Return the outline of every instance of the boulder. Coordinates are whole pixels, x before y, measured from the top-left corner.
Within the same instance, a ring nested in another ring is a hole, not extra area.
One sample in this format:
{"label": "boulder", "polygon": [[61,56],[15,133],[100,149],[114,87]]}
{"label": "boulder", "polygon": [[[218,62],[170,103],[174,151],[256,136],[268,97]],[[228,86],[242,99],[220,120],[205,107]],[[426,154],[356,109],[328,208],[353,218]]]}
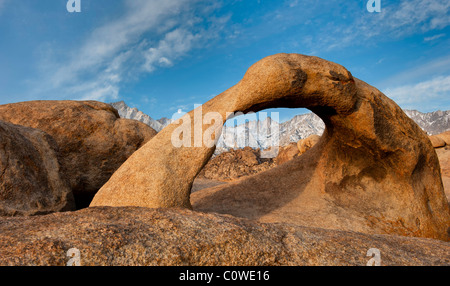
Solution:
{"label": "boulder", "polygon": [[212,180],[225,181],[231,181],[243,177],[248,176],[270,169],[273,165],[272,159],[265,159],[261,158],[259,149],[255,150],[249,147],[246,147],[242,149],[231,149],[230,151],[222,153],[210,160],[200,173],[198,177]]}
{"label": "boulder", "polygon": [[111,176],[128,157],[157,134],[152,128],[138,121],[120,118],[116,110],[108,104],[92,101],[33,101],[3,105],[0,106],[0,119],[16,124],[39,129],[44,131],[53,137],[59,147],[63,176],[67,178],[77,201],[77,207],[88,206],[94,195],[108,180]]}
{"label": "boulder", "polygon": [[[239,83],[186,115],[163,130],[125,162],[95,196],[91,206],[115,206],[174,207],[192,208],[204,211],[219,212],[266,221],[280,222],[285,221],[310,226],[348,230],[370,233],[384,233],[435,238],[449,240],[447,229],[450,224],[449,207],[444,193],[437,155],[430,141],[417,124],[404,113],[398,105],[375,88],[355,78],[342,66],[319,58],[295,54],[278,54],[266,58],[253,65]],[[235,182],[194,193],[191,204],[190,193],[194,179],[214,153],[214,146],[199,143],[203,133],[217,141],[224,122],[236,112],[255,112],[268,108],[284,108],[308,108],[320,117],[326,125],[326,129],[319,143],[309,152],[275,168]],[[210,120],[212,115],[222,117],[214,119]],[[184,144],[178,144],[182,137]]]}
{"label": "boulder", "polygon": [[285,163],[300,155],[297,145],[297,143],[292,143],[286,146],[280,147],[278,155],[275,159],[275,161],[276,165],[280,165]]}
{"label": "boulder", "polygon": [[26,216],[44,214],[61,211],[74,210],[75,206],[73,196],[70,188],[66,180],[60,174],[60,163],[58,155],[58,147],[53,138],[44,132],[36,129],[15,125],[6,122],[0,121],[0,216]]}
{"label": "boulder", "polygon": [[446,146],[446,142],[440,137],[437,135],[432,135],[434,136],[429,136],[429,138],[431,142],[433,147],[435,148],[439,148],[444,147]]}
{"label": "boulder", "polygon": [[450,147],[450,131],[449,131],[442,133],[436,136],[443,140],[446,144],[447,145],[449,145]]}
{"label": "boulder", "polygon": [[450,205],[450,146],[447,146],[444,148],[435,149],[438,156],[440,163],[441,170],[443,183],[444,185],[444,189],[448,200]]}
{"label": "boulder", "polygon": [[450,244],[436,240],[383,235],[369,235],[351,232],[337,231],[280,224],[263,224],[252,221],[214,214],[207,214],[178,209],[151,209],[131,207],[119,208],[87,208],[71,213],[57,213],[45,216],[26,218],[14,218],[0,219],[0,266],[59,266],[72,265],[75,260],[67,255],[75,252],[81,266],[289,266],[327,266],[346,265],[365,266],[371,258],[367,256],[369,249],[376,248],[380,251],[381,265],[403,266],[410,265],[448,265],[450,261]]}
{"label": "boulder", "polygon": [[316,135],[312,135],[307,138],[302,140],[299,140],[297,144],[300,154],[303,154],[313,147],[319,142],[320,138],[320,136]]}

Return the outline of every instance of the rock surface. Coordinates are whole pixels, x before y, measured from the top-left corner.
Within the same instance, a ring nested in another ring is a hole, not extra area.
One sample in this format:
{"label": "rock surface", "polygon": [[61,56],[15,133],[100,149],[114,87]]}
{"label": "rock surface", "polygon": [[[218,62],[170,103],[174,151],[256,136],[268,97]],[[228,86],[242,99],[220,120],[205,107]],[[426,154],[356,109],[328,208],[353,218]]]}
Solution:
{"label": "rock surface", "polygon": [[263,159],[260,155],[260,150],[255,150],[249,147],[241,149],[231,149],[230,151],[222,153],[210,160],[200,173],[198,177],[212,180],[227,181],[231,181],[243,177],[252,175],[272,168],[274,164],[272,159]]}
{"label": "rock surface", "polygon": [[298,140],[297,146],[300,153],[300,154],[304,154],[305,153],[310,149],[316,145],[319,141],[320,140],[320,136],[316,135],[312,135],[307,138],[299,141]]}
{"label": "rock surface", "polygon": [[[265,221],[284,221],[311,226],[371,233],[385,233],[435,238],[449,240],[448,230],[450,223],[450,213],[440,174],[438,158],[427,135],[392,101],[375,88],[355,78],[342,66],[319,58],[293,54],[278,54],[264,59],[253,65],[239,83],[167,127],[127,160],[95,196],[91,206],[117,206],[180,207],[191,208],[190,193],[194,180],[214,152],[214,147],[206,146],[196,147],[202,133],[213,129],[212,138],[217,140],[223,125],[217,123],[203,124],[204,118],[198,115],[201,108],[204,115],[215,111],[225,122],[231,111],[254,112],[269,108],[308,108],[319,116],[325,123],[326,129],[319,143],[307,153],[271,170],[229,184],[193,194],[194,208],[207,211],[227,213],[237,216],[249,217]],[[172,142],[181,137],[189,144],[179,147]]]}
{"label": "rock surface", "polygon": [[279,152],[277,157],[276,157],[274,161],[275,161],[276,165],[280,165],[285,163],[299,156],[300,154],[297,144],[298,143],[291,143],[291,144],[279,148]]}
{"label": "rock surface", "polygon": [[0,119],[16,124],[43,130],[54,138],[59,148],[63,176],[67,178],[76,198],[81,198],[86,196],[89,202],[93,196],[128,157],[157,134],[152,128],[138,121],[120,118],[116,110],[108,104],[92,101],[33,101],[0,106]]}
{"label": "rock surface", "polygon": [[437,135],[432,135],[434,136],[430,136],[429,138],[431,142],[433,147],[435,148],[439,148],[444,147],[446,146],[446,142],[440,137]]}
{"label": "rock surface", "polygon": [[442,133],[436,136],[443,140],[446,144],[447,145],[449,145],[450,147],[450,131],[449,131]]}
{"label": "rock surface", "polygon": [[438,156],[440,163],[442,176],[444,187],[445,192],[450,205],[450,146],[447,146],[444,148],[435,149]]}
{"label": "rock surface", "polygon": [[24,216],[42,214],[60,211],[74,210],[75,206],[72,193],[66,180],[60,176],[60,166],[58,154],[58,147],[51,136],[40,130],[16,125],[0,121],[0,216]]}
{"label": "rock surface", "polygon": [[213,187],[220,185],[226,184],[228,182],[223,181],[208,179],[200,177],[197,177],[194,181],[193,186],[191,190],[191,194],[192,193],[205,189]]}
{"label": "rock surface", "polygon": [[0,219],[0,265],[24,265],[65,266],[69,262],[68,249],[77,248],[80,254],[80,265],[85,266],[103,265],[108,266],[264,266],[290,265],[294,266],[313,265],[352,265],[365,266],[371,257],[366,256],[369,249],[376,248],[381,252],[381,265],[450,265],[450,243],[435,240],[382,235],[369,235],[351,232],[325,230],[282,224],[262,224],[229,216],[198,213],[186,210],[152,209],[129,207],[127,208],[91,208],[71,213],[60,213],[37,217]]}

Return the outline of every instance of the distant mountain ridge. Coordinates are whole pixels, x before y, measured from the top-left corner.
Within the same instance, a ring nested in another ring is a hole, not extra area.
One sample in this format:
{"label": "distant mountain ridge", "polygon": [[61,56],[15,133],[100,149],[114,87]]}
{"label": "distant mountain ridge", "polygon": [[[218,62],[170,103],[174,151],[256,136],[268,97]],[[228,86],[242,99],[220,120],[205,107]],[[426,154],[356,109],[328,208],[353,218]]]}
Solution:
{"label": "distant mountain ridge", "polygon": [[[318,116],[313,113],[298,115],[285,122],[279,123],[268,117],[264,120],[250,121],[237,126],[224,126],[222,133],[217,144],[217,148],[219,152],[228,150],[231,148],[241,148],[248,146],[255,148],[266,149],[274,145],[278,142],[281,147],[308,137],[313,134],[322,135],[325,129],[324,123]],[[450,130],[450,111],[438,111],[427,113],[423,113],[416,110],[404,110],[404,112],[420,126],[424,130],[431,135],[439,134],[444,132]],[[135,108],[128,107],[125,102],[122,101],[110,104],[118,110],[120,116],[124,118],[138,120],[148,125],[159,132],[173,121],[167,118],[156,120],[147,115]]]}
{"label": "distant mountain ridge", "polygon": [[424,130],[430,135],[436,135],[450,130],[450,110],[444,111],[438,111],[426,113],[422,113],[416,110],[404,110],[404,112],[420,126]]}
{"label": "distant mountain ridge", "polygon": [[165,118],[158,120],[154,119],[148,115],[140,111],[136,108],[132,108],[127,105],[123,100],[119,102],[111,103],[109,104],[114,107],[119,113],[120,117],[128,119],[133,119],[144,123],[152,127],[155,131],[159,132],[166,126],[172,122]]}

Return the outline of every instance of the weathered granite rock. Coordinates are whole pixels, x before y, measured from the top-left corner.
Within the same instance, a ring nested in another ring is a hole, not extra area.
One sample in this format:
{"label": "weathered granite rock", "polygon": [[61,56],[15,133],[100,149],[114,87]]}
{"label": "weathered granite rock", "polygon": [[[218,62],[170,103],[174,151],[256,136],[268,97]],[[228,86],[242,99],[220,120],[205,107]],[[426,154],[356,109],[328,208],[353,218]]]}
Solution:
{"label": "weathered granite rock", "polygon": [[16,125],[0,121],[0,216],[23,216],[43,214],[60,211],[74,210],[75,206],[72,193],[66,180],[59,174],[60,166],[58,152],[58,147],[51,136],[40,130]]}
{"label": "weathered granite rock", "polygon": [[444,185],[444,189],[448,200],[450,205],[450,146],[447,146],[444,148],[435,149],[438,156],[440,163],[441,170],[443,183]]}
{"label": "weathered granite rock", "polygon": [[232,149],[229,151],[222,153],[210,160],[197,177],[200,178],[223,181],[231,181],[243,177],[249,176],[269,169],[274,166],[273,159],[263,159],[260,155],[261,153],[259,149],[255,150],[249,147],[241,149]]}
{"label": "weathered granite rock", "polygon": [[443,140],[446,144],[450,146],[450,131],[448,131],[437,135],[436,136]]}
{"label": "weathered granite rock", "polygon": [[446,146],[446,142],[440,137],[437,135],[432,135],[434,136],[429,136],[429,138],[431,142],[433,147],[435,148],[439,148],[444,147]]}
{"label": "weathered granite rock", "polygon": [[298,149],[301,155],[305,153],[310,149],[316,145],[319,141],[320,140],[320,136],[316,135],[312,135],[307,138],[299,141],[297,143]]}
{"label": "weathered granite rock", "polygon": [[54,138],[59,147],[63,176],[67,178],[78,202],[86,197],[89,203],[93,196],[128,157],[157,134],[152,128],[138,121],[120,118],[116,110],[108,104],[92,101],[31,101],[4,105],[0,105],[0,120],[43,130]]}
{"label": "weathered granite rock", "polygon": [[[355,78],[342,66],[319,58],[293,54],[278,54],[264,59],[253,65],[239,83],[167,127],[127,160],[96,195],[91,206],[191,207],[190,192],[194,179],[214,153],[214,147],[201,145],[201,133],[218,140],[217,134],[209,131],[221,131],[222,125],[203,117],[215,111],[223,121],[234,111],[250,112],[270,108],[309,108],[325,122],[326,129],[319,143],[308,152],[278,167],[243,180],[210,190],[195,193],[194,208],[201,210],[218,212],[270,221],[286,221],[306,225],[371,233],[385,233],[436,238],[449,240],[448,230],[450,223],[449,207],[444,193],[438,159],[429,139],[414,122],[392,101],[375,88]],[[179,147],[171,143],[177,136],[189,144]],[[187,132],[186,125],[191,127],[191,132]],[[202,116],[198,116],[202,108]]]}
{"label": "weathered granite rock", "polygon": [[300,155],[300,153],[296,143],[292,143],[288,145],[280,147],[279,150],[278,156],[274,160],[277,166],[285,163]]}
{"label": "weathered granite rock", "polygon": [[131,207],[121,208],[106,208],[90,208],[70,213],[60,213],[23,219],[19,218],[0,219],[0,265],[39,265],[64,266],[69,262],[68,251],[73,248],[79,249],[79,261],[82,266],[104,265],[109,266],[267,266],[286,265],[290,266],[315,265],[352,265],[365,266],[371,258],[366,256],[369,249],[376,248],[380,251],[381,265],[450,265],[450,243],[437,240],[383,235],[370,235],[352,232],[336,231],[281,224],[262,224],[247,220],[222,215],[198,213],[187,210],[163,209],[151,209]]}

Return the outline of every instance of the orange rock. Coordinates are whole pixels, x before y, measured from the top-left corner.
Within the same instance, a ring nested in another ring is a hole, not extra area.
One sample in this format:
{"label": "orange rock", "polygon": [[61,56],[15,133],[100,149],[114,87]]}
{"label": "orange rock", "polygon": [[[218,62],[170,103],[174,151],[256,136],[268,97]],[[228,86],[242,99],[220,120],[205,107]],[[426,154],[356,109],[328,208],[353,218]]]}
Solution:
{"label": "orange rock", "polygon": [[449,145],[450,147],[450,131],[449,131],[442,133],[436,136],[443,140],[446,144],[447,145]]}
{"label": "orange rock", "polygon": [[319,142],[320,138],[320,136],[316,135],[312,135],[307,138],[299,141],[298,142],[297,144],[300,154],[303,154],[314,146]]}
{"label": "orange rock", "polygon": [[228,152],[224,152],[209,161],[207,165],[203,169],[197,178],[204,178],[212,180],[229,181],[248,176],[270,169],[274,166],[272,159],[264,159],[260,157],[260,149],[255,150],[249,147],[241,149],[232,149]]}
{"label": "orange rock", "polygon": [[[370,233],[389,233],[403,235],[429,237],[448,240],[447,230],[450,223],[449,207],[443,189],[437,156],[428,138],[414,121],[407,116],[398,105],[375,88],[355,78],[342,66],[319,58],[293,54],[278,54],[264,59],[253,65],[239,83],[203,105],[203,115],[216,111],[224,121],[231,112],[240,111],[245,112],[284,107],[295,108],[306,107],[318,115],[325,123],[326,129],[319,143],[309,152],[271,170],[222,186],[193,193],[192,200],[194,209],[224,213],[266,221],[283,221],[310,226],[348,230]],[[171,144],[172,135],[182,125],[181,121],[168,126],[127,160],[96,195],[91,206],[141,206],[154,208],[163,207],[191,207],[190,192],[194,179],[213,154],[215,147],[176,147]],[[209,130],[214,124],[202,125],[203,119],[194,116],[198,109],[187,114],[193,127],[200,124],[204,131]],[[196,137],[193,133],[190,139],[192,143]],[[218,126],[215,131],[220,131],[223,126]]]}
{"label": "orange rock", "polygon": [[381,250],[381,265],[386,266],[447,266],[450,259],[450,243],[436,240],[384,235],[370,235],[352,232],[339,231],[280,224],[265,224],[224,215],[199,213],[181,209],[152,209],[131,207],[117,208],[98,207],[84,209],[76,212],[55,214],[28,218],[0,218],[0,266],[66,266],[71,259],[67,254],[69,249],[76,248],[81,252],[79,261],[82,266],[330,266],[366,266],[371,257],[366,254],[371,247]]}
{"label": "orange rock", "polygon": [[446,142],[440,137],[437,135],[432,135],[434,136],[429,136],[429,138],[431,142],[433,147],[435,148],[439,148],[444,147],[446,146]]}
{"label": "orange rock", "polygon": [[51,213],[52,212],[75,210],[75,205],[73,195],[66,180],[60,173],[60,164],[58,156],[58,147],[52,137],[40,130],[16,125],[0,121],[0,216],[26,216]]}
{"label": "orange rock", "polygon": [[280,147],[279,153],[277,157],[275,159],[275,163],[278,165],[284,164],[285,163],[300,155],[300,153],[296,143],[292,143],[289,145],[284,147]]}
{"label": "orange rock", "polygon": [[93,196],[128,157],[157,134],[152,128],[138,121],[120,118],[116,110],[108,104],[92,101],[31,101],[4,105],[0,105],[0,119],[12,123],[42,130],[54,138],[59,148],[62,176],[67,179],[80,207],[83,203],[87,207]]}

